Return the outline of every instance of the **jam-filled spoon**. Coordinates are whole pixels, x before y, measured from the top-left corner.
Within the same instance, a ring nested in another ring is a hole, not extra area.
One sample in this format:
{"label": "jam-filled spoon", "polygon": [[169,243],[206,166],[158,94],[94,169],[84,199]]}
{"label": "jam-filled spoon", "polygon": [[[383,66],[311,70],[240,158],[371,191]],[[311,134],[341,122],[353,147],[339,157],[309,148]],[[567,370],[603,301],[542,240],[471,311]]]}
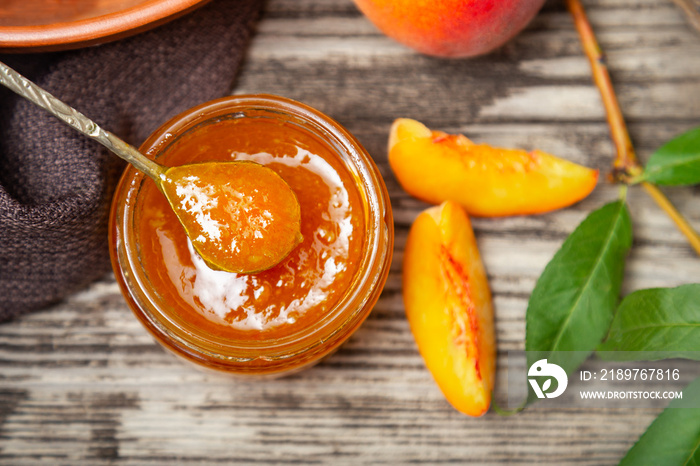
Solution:
{"label": "jam-filled spoon", "polygon": [[300,207],[295,194],[288,184],[274,171],[255,162],[239,161],[195,163],[172,167],[163,166],[148,158],[136,149],[21,75],[0,61],[0,83],[58,118],[73,128],[100,143],[151,178],[165,196],[184,228],[195,249],[211,268],[235,273],[252,273],[268,269],[282,261],[302,240],[300,229]]}

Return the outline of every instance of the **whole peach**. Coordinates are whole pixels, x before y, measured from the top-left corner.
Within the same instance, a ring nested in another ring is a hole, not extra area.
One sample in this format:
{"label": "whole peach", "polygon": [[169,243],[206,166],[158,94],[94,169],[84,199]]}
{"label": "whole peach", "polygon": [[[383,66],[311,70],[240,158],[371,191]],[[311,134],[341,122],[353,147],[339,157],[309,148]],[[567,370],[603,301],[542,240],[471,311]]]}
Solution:
{"label": "whole peach", "polygon": [[430,55],[445,57],[469,57],[484,54],[502,45],[523,29],[543,5],[544,0],[354,0],[361,11],[386,35],[420,52]]}

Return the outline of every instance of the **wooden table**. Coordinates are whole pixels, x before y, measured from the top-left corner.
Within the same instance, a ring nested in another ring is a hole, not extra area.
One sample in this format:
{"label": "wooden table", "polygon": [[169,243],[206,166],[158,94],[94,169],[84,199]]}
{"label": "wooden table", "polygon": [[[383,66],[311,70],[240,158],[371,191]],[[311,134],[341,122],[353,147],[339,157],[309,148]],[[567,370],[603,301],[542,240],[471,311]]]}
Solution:
{"label": "wooden table", "polygon": [[[472,463],[616,464],[657,414],[659,409],[536,409],[506,418],[491,412],[477,420],[459,414],[447,404],[422,363],[405,319],[400,290],[402,254],[409,224],[426,205],[403,193],[389,168],[385,149],[390,123],[397,117],[413,117],[436,129],[467,134],[472,139],[503,146],[539,148],[608,172],[614,152],[600,100],[570,18],[561,1],[550,1],[525,32],[497,52],[478,59],[448,61],[419,55],[385,38],[346,0],[269,0],[234,93],[276,93],[306,102],[337,119],[359,138],[379,165],[392,197],[396,228],[393,268],[379,303],[362,328],[333,356],[308,371],[276,381],[246,382],[200,372],[166,354],[131,315],[111,275],[52,308],[0,325],[0,462],[62,464],[320,463],[341,464]],[[609,60],[610,70],[634,141],[642,160],[671,136],[700,124],[700,38],[671,0],[585,0],[584,4]],[[593,209],[616,196],[617,188],[602,183],[589,198],[569,209],[541,216],[473,221],[494,295],[500,364],[508,351],[524,348],[524,314],[534,282],[568,233]],[[628,261],[624,293],[642,287],[671,286],[700,280],[700,262],[673,225],[640,189],[632,189],[629,198],[635,230],[635,247]],[[700,229],[700,204],[696,188],[667,190],[672,200]]]}

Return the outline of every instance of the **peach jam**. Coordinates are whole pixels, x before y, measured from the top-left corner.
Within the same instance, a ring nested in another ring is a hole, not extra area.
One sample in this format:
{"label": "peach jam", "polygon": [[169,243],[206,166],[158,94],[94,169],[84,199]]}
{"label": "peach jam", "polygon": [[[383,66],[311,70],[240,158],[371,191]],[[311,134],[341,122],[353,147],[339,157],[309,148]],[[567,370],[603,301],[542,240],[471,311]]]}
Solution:
{"label": "peach jam", "polygon": [[302,242],[279,264],[262,272],[241,274],[212,270],[196,252],[165,198],[153,182],[132,168],[127,168],[114,198],[111,222],[111,247],[114,269],[130,308],[159,342],[181,357],[211,368],[242,374],[281,374],[311,364],[338,347],[362,323],[377,300],[387,276],[391,257],[393,237],[391,213],[386,190],[373,162],[359,144],[347,131],[321,113],[288,99],[271,96],[235,96],[214,101],[188,111],[165,124],[144,143],[140,150],[167,166],[216,161],[252,161],[272,169],[292,188],[300,204]]}

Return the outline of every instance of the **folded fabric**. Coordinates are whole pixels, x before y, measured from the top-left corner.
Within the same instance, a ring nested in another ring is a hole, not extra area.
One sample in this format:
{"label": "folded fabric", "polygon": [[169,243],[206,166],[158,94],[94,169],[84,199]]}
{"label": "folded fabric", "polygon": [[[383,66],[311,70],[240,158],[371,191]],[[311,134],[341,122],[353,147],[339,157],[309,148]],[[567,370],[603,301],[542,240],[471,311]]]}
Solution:
{"label": "folded fabric", "polygon": [[[0,90],[0,321],[54,302],[105,274],[109,269],[107,225],[110,199],[124,164],[100,145],[84,137],[7,89]],[[79,50],[38,54],[0,55],[0,59],[59,98],[135,146],[169,118],[190,107],[229,93],[251,31],[262,6],[262,0],[215,0],[190,14],[158,28],[121,41]]]}

